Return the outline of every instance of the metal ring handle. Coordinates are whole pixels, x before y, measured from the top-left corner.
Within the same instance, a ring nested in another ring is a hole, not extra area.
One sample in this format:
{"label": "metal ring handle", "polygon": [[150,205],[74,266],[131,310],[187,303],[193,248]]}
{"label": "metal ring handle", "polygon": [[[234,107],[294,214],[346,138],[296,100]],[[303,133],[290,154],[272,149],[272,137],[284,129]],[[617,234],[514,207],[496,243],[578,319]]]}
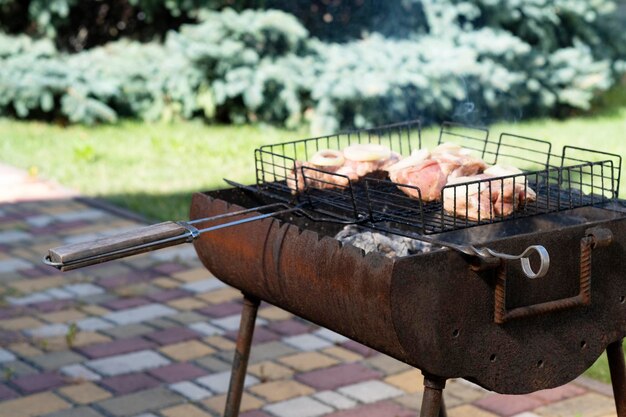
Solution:
{"label": "metal ring handle", "polygon": [[[521,266],[524,273],[529,279],[534,279],[544,277],[548,272],[550,264],[550,257],[548,252],[544,246],[540,245],[531,245],[521,255],[512,255],[500,253],[487,248],[480,249],[478,253],[481,256],[485,257],[485,252],[494,257],[507,260],[520,260]],[[540,261],[538,272],[533,271],[531,266],[529,257],[534,251],[539,255]]]}

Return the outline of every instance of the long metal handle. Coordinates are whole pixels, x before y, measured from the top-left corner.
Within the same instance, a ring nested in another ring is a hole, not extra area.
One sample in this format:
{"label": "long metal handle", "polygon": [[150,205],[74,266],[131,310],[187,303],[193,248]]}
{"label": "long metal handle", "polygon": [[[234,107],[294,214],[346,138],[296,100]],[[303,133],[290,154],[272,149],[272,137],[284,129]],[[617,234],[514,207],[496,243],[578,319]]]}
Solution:
{"label": "long metal handle", "polygon": [[[117,235],[105,237],[91,242],[73,244],[50,249],[43,262],[62,271],[67,271],[168,247],[191,242],[203,233],[217,230],[263,219],[277,215],[300,210],[299,206],[291,207],[281,203],[277,203],[204,218],[186,222],[168,222],[147,226]],[[245,218],[200,229],[196,228],[194,224],[209,222],[241,215],[266,209],[274,209],[281,206],[287,208],[280,210]]]}

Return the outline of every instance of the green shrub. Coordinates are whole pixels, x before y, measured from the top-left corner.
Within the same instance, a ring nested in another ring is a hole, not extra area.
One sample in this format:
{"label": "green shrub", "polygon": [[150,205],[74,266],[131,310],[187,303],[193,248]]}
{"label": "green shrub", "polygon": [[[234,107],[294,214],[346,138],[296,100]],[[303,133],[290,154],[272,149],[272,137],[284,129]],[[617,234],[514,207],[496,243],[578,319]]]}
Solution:
{"label": "green shrub", "polygon": [[365,39],[333,44],[310,37],[306,28],[291,15],[278,11],[206,11],[198,14],[199,23],[184,25],[176,32],[170,32],[164,44],[121,41],[75,54],[59,53],[49,41],[33,41],[25,37],[0,37],[0,113],[24,117],[62,118],[74,122],[112,121],[118,116],[157,119],[201,117],[233,122],[264,121],[295,126],[307,120],[315,131],[330,131],[345,127],[373,125],[420,116],[425,122],[451,118],[472,123],[484,123],[496,119],[518,119],[524,117],[567,114],[574,109],[587,110],[595,96],[611,87],[626,70],[623,34],[615,33],[607,15],[612,9],[609,1],[595,0],[590,7],[584,0],[478,0],[471,2],[456,0],[424,0],[419,4],[426,22],[418,22],[411,36],[401,39],[372,34]]}

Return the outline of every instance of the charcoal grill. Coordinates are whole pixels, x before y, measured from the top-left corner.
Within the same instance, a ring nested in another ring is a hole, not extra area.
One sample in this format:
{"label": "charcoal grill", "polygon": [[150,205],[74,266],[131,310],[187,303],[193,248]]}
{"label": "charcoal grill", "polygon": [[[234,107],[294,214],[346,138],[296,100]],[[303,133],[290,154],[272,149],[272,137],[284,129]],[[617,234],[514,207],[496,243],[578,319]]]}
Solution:
{"label": "charcoal grill", "polygon": [[[454,185],[453,195],[466,195],[460,187],[502,187],[505,181],[519,181],[537,192],[538,198],[507,217],[494,215],[471,220],[461,212],[446,212],[440,203],[423,203],[409,198],[398,189],[407,186],[379,178],[332,180],[333,188],[325,188],[315,169],[295,165],[321,148],[341,148],[356,142],[383,143],[403,155],[423,146],[419,122],[408,123],[262,147],[255,152],[257,183],[252,185],[193,195],[190,222],[158,224],[128,235],[50,250],[47,263],[66,270],[192,240],[201,262],[219,278],[244,293],[244,305],[225,416],[237,416],[256,315],[261,299],[418,368],[424,373],[425,388],[421,416],[445,415],[441,394],[447,379],[462,377],[499,393],[521,394],[562,385],[582,374],[606,350],[608,354],[618,416],[626,417],[626,375],[621,347],[626,330],[626,283],[624,250],[626,243],[626,205],[618,197],[622,157],[617,155],[567,146],[556,156],[549,142],[505,133],[492,141],[487,130],[444,123],[437,143],[451,140],[474,151],[489,163],[510,163],[522,167],[525,174],[499,178],[488,183]],[[353,224],[440,244],[441,250],[394,259],[338,243],[333,237],[344,224]],[[304,180],[304,192],[294,193],[292,183]]]}

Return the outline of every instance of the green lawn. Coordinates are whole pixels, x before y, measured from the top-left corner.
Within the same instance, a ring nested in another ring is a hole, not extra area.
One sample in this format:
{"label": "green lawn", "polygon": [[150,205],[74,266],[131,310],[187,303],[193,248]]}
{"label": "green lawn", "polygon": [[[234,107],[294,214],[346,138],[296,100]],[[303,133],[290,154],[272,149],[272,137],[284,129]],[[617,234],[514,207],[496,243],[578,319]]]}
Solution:
{"label": "green lawn", "polygon": [[[167,124],[147,124],[127,121],[116,125],[91,127],[75,126],[64,128],[41,123],[0,120],[0,161],[30,170],[31,174],[54,179],[87,195],[99,196],[155,219],[186,219],[190,194],[195,191],[224,187],[223,176],[246,184],[254,181],[254,149],[261,145],[305,137],[305,131],[295,132],[264,126],[209,126],[195,122],[182,122]],[[566,144],[591,148],[624,155],[626,150],[626,106],[592,117],[584,117],[558,121],[548,119],[512,124],[499,124],[492,127],[492,135],[502,131],[549,140],[554,144],[557,152]],[[604,355],[588,372],[589,376],[608,382],[608,368]],[[425,137],[433,138],[437,133],[435,129],[429,129],[424,132]]]}
{"label": "green lawn", "polygon": [[82,126],[61,127],[35,122],[26,123],[0,119],[0,161],[30,170],[35,175],[56,180],[89,196],[101,196],[115,203],[155,219],[184,219],[188,217],[189,196],[192,192],[224,187],[223,177],[246,183],[254,182],[254,149],[263,144],[297,138],[303,134],[262,126],[209,126],[193,122],[165,124],[148,124],[127,121],[117,125],[88,127]]}

